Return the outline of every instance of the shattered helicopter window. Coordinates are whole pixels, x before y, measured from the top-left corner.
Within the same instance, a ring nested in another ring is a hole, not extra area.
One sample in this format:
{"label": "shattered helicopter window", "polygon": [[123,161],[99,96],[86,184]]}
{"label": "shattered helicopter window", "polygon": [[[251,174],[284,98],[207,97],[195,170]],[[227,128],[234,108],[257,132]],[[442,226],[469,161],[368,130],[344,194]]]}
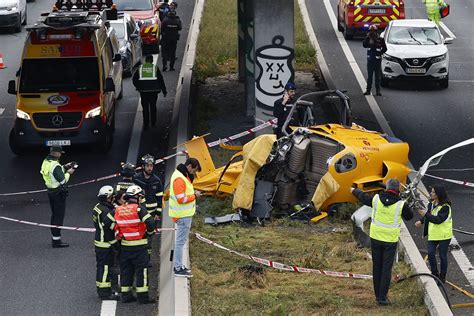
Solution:
{"label": "shattered helicopter window", "polygon": [[347,172],[352,170],[356,168],[357,166],[357,161],[354,155],[352,154],[346,154],[338,160],[335,164],[335,168],[336,172],[341,173]]}

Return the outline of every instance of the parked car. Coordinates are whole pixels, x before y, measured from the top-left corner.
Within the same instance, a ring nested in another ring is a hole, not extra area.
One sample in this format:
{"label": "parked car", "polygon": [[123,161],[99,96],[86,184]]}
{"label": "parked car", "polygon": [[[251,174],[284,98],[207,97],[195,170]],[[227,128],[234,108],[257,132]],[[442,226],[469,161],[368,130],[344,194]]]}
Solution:
{"label": "parked car", "polygon": [[117,11],[132,15],[140,29],[140,33],[143,43],[144,50],[154,53],[159,53],[160,23],[157,8],[158,10],[158,0],[114,0],[114,2],[117,6]]}
{"label": "parked car", "polygon": [[119,41],[119,52],[122,56],[123,74],[127,76],[131,75],[134,68],[141,63],[142,53],[142,40],[140,36],[140,30],[132,16],[125,14],[124,17],[114,21],[110,21],[110,25],[115,29],[117,37]]}
{"label": "parked car", "polygon": [[26,25],[27,21],[27,11],[26,0],[0,0],[0,27],[12,27],[15,32],[21,32],[22,25]]}
{"label": "parked car", "polygon": [[410,19],[406,20],[401,20],[391,21],[386,30],[382,33],[387,45],[387,51],[382,58],[382,86],[388,86],[389,80],[396,79],[408,79],[419,78],[439,81],[440,88],[447,88],[449,84],[449,54],[446,45],[452,42],[452,38],[444,38],[436,24],[431,21],[423,19]]}

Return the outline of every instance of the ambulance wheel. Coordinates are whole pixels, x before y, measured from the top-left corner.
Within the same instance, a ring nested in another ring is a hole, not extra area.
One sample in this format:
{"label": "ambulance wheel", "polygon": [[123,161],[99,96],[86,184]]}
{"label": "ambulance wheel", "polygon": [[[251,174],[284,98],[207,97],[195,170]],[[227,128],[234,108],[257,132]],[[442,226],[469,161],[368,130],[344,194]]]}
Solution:
{"label": "ambulance wheel", "polygon": [[354,29],[349,28],[346,24],[344,24],[343,33],[344,38],[347,40],[351,40],[353,37],[354,33]]}
{"label": "ambulance wheel", "polygon": [[389,86],[389,79],[386,77],[382,75],[381,82],[381,86],[385,88]]}
{"label": "ambulance wheel", "polygon": [[12,128],[10,132],[9,139],[9,145],[12,152],[16,155],[21,155],[24,153],[24,149],[20,146],[15,138],[14,129]]}
{"label": "ambulance wheel", "polygon": [[340,13],[339,8],[339,4],[337,7],[338,20],[337,18],[337,27],[339,32],[343,32],[344,30],[343,26],[342,25],[342,21],[340,20],[339,11]]}
{"label": "ambulance wheel", "polygon": [[447,77],[441,80],[440,79],[439,85],[441,89],[445,89],[448,88],[449,84],[449,74]]}

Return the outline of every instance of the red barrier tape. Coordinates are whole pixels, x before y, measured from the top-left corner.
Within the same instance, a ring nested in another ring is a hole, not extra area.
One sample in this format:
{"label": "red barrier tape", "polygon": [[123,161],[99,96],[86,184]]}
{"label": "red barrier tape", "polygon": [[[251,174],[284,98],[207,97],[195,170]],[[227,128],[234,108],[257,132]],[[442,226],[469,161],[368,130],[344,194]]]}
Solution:
{"label": "red barrier tape", "polygon": [[292,266],[277,262],[269,260],[240,253],[236,251],[227,248],[204,237],[198,233],[194,233],[197,239],[203,242],[218,248],[239,256],[253,261],[266,266],[280,270],[293,272],[306,273],[314,273],[327,276],[344,278],[363,279],[372,279],[372,275],[358,274],[350,272],[339,272],[316,269],[305,268],[296,266]]}

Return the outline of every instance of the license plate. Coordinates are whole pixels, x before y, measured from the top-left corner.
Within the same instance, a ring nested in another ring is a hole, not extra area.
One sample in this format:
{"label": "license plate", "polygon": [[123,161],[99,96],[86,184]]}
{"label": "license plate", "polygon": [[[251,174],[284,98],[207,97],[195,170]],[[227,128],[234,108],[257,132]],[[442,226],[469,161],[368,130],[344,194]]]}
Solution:
{"label": "license plate", "polygon": [[406,72],[408,73],[417,74],[422,74],[426,73],[426,69],[422,68],[407,68]]}
{"label": "license plate", "polygon": [[386,10],[384,9],[368,9],[368,13],[371,14],[385,14],[386,12]]}
{"label": "license plate", "polygon": [[71,145],[71,141],[69,140],[49,140],[47,141],[46,142],[46,146],[69,146]]}

